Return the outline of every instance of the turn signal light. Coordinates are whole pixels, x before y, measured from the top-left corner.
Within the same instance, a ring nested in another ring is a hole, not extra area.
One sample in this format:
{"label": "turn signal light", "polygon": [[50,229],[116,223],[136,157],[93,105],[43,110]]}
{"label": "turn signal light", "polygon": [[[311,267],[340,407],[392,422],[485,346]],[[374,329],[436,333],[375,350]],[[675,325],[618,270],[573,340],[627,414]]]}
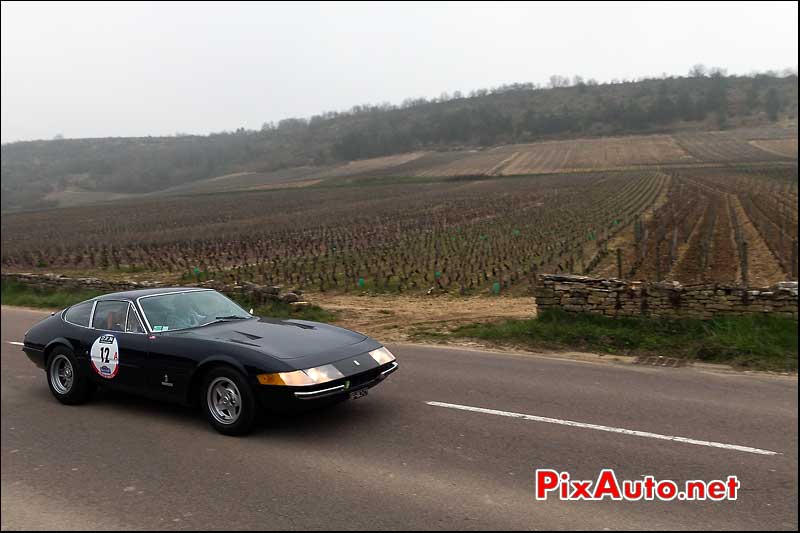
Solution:
{"label": "turn signal light", "polygon": [[265,385],[299,386],[316,384],[315,383],[304,371],[296,371],[292,372],[261,374],[257,375],[257,378],[260,384]]}
{"label": "turn signal light", "polygon": [[342,373],[332,365],[325,365],[317,367],[290,372],[260,374],[256,377],[261,385],[303,386],[320,384],[335,380],[344,377]]}

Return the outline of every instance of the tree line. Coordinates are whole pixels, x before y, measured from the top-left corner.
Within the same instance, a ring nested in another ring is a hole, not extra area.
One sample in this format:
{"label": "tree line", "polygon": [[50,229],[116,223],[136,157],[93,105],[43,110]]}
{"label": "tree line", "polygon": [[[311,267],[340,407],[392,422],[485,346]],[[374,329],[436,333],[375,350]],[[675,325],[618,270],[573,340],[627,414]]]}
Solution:
{"label": "tree line", "polygon": [[462,93],[458,91],[432,99],[408,98],[400,104],[358,105],[347,111],[322,113],[308,118],[292,118],[264,123],[260,130],[239,129],[202,136],[181,134],[167,137],[80,139],[60,139],[11,143],[2,145],[2,209],[48,206],[47,193],[72,187],[81,190],[120,192],[149,192],[233,172],[246,171],[268,172],[298,166],[316,166],[418,150],[443,150],[569,137],[669,131],[693,123],[704,129],[729,128],[746,119],[751,124],[778,120],[782,116],[793,118],[797,115],[797,75],[795,71],[759,73],[747,76],[731,76],[721,69],[708,69],[698,64],[685,76],[600,83],[580,77],[552,76],[546,86],[529,83],[517,83]]}

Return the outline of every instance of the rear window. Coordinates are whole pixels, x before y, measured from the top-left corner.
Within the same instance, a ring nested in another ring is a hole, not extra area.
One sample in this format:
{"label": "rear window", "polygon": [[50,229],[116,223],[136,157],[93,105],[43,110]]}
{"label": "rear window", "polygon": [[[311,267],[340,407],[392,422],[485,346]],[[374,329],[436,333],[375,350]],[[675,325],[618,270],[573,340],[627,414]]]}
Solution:
{"label": "rear window", "polygon": [[67,322],[85,327],[89,326],[91,312],[93,305],[93,301],[88,301],[70,307],[65,313],[64,318]]}

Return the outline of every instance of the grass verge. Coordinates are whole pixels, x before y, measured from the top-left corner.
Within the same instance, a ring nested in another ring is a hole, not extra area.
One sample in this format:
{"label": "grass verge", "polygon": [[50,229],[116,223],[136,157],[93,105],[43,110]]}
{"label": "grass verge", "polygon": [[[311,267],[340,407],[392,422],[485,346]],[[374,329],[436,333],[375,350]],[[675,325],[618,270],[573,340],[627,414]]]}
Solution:
{"label": "grass verge", "polygon": [[279,301],[270,302],[270,303],[258,306],[254,306],[247,299],[234,294],[225,294],[248,310],[253,308],[256,315],[266,317],[296,319],[329,323],[335,321],[337,317],[336,314],[319,306],[311,304],[297,305],[292,305]]}
{"label": "grass verge", "polygon": [[[20,282],[3,280],[0,288],[2,304],[7,305],[41,308],[62,309],[79,302],[105,293],[98,291],[70,289],[46,290],[34,287]],[[255,315],[277,318],[289,318],[325,322],[333,322],[336,318],[335,314],[318,306],[309,304],[296,306],[290,305],[283,302],[273,302],[266,305],[254,306],[245,299],[231,294],[227,295],[249,310],[253,306]]]}
{"label": "grass verge", "polygon": [[657,355],[685,358],[707,362],[727,363],[739,368],[763,370],[796,371],[798,364],[798,341],[797,322],[791,319],[769,315],[731,316],[705,321],[693,319],[614,318],[596,315],[567,313],[559,310],[546,310],[536,319],[464,325],[454,330],[449,335],[538,348],[570,348],[596,352],[635,355]]}
{"label": "grass verge", "polygon": [[103,294],[98,291],[70,289],[48,290],[40,289],[20,282],[3,280],[0,289],[2,304],[29,307],[62,309],[76,303]]}

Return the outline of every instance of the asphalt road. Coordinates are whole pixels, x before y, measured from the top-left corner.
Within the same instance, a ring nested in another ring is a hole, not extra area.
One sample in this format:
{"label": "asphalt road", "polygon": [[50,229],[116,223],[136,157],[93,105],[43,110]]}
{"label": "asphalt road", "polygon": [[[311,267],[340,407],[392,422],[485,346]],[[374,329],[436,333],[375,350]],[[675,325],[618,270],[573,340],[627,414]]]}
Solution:
{"label": "asphalt road", "polygon": [[[2,308],[2,529],[104,529],[129,528],[202,529],[543,529],[798,529],[798,396],[797,379],[578,361],[443,348],[391,344],[402,368],[366,398],[299,417],[271,419],[259,431],[240,439],[216,434],[199,414],[187,409],[102,391],[87,406],[67,407],[52,399],[42,373],[13,344],[44,313]],[[533,472],[539,467],[571,472],[572,479],[595,479],[602,468],[614,468],[619,479],[721,479],[737,474],[741,484],[739,500],[720,502],[571,502],[534,500]],[[495,414],[427,404],[432,402],[503,411]],[[720,444],[666,440],[650,434],[681,437]],[[507,416],[506,412],[533,415],[527,418]],[[594,426],[567,425],[570,420]],[[619,429],[647,432],[633,435]]]}

